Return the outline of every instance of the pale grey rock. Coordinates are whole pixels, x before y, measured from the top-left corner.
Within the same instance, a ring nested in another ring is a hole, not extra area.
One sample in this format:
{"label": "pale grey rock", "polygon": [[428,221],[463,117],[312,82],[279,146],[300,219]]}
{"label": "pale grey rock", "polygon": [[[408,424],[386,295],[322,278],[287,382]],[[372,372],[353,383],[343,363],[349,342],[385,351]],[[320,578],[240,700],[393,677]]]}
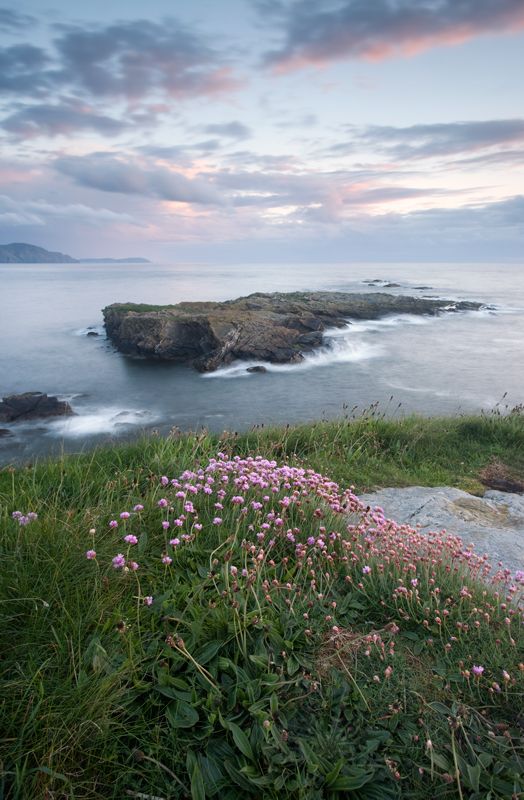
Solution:
{"label": "pale grey rock", "polygon": [[461,537],[466,545],[472,543],[477,554],[488,554],[491,565],[496,568],[499,562],[513,572],[524,569],[524,495],[490,490],[482,497],[477,497],[455,488],[447,487],[386,488],[373,493],[360,495],[361,501],[366,505],[382,507],[387,518],[419,528],[423,531],[439,531],[444,529]]}

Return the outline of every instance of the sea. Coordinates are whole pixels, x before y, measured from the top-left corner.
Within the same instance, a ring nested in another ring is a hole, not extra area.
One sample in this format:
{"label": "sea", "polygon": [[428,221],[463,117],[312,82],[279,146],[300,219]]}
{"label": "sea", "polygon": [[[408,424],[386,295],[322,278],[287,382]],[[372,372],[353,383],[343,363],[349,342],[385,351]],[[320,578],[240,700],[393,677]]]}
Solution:
{"label": "sea", "polygon": [[[390,417],[415,413],[428,416],[504,412],[524,402],[524,264],[450,263],[345,263],[245,264],[230,266],[190,263],[152,264],[0,264],[0,396],[38,390],[70,401],[76,416],[0,425],[10,433],[0,437],[0,464],[31,462],[51,454],[82,451],[102,442],[130,439],[150,430],[165,435],[171,430],[243,431],[259,426],[358,416],[371,407]],[[356,321],[326,335],[324,346],[297,365],[265,365],[268,372],[246,373],[248,363],[238,363],[204,376],[188,366],[134,359],[120,354],[105,337],[101,308],[115,302],[171,304],[189,300],[227,300],[254,292],[299,291],[386,292],[411,296],[480,301],[481,311],[446,313],[436,316],[396,315],[373,321]]]}

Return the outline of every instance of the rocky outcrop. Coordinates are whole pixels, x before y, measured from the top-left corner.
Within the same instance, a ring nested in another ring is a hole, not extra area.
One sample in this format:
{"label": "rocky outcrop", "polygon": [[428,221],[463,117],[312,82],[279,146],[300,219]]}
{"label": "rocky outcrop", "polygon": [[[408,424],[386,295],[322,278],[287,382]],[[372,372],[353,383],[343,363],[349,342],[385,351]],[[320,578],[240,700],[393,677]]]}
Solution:
{"label": "rocky outcrop", "polygon": [[462,538],[465,544],[473,543],[478,554],[486,553],[493,567],[497,567],[499,562],[513,572],[524,569],[524,495],[490,490],[482,497],[477,497],[453,487],[410,487],[406,488],[386,488],[371,494],[360,495],[360,499],[364,504],[383,508],[386,517],[414,527],[419,526],[422,531],[439,531],[443,529]]}
{"label": "rocky outcrop", "polygon": [[56,397],[38,392],[29,392],[24,394],[5,396],[0,403],[0,422],[14,422],[31,420],[55,416],[64,416],[73,415],[74,412],[69,403],[60,400]]}
{"label": "rocky outcrop", "polygon": [[402,296],[381,293],[357,294],[329,292],[296,293],[253,294],[246,297],[220,303],[206,302],[182,303],[171,306],[151,306],[131,304],[114,304],[103,309],[106,334],[120,351],[130,355],[192,364],[201,371],[211,371],[237,360],[263,361],[274,363],[290,363],[302,361],[303,354],[323,344],[323,334],[326,329],[346,325],[349,319],[374,319],[392,314],[437,314],[441,312],[478,309],[481,304]]}

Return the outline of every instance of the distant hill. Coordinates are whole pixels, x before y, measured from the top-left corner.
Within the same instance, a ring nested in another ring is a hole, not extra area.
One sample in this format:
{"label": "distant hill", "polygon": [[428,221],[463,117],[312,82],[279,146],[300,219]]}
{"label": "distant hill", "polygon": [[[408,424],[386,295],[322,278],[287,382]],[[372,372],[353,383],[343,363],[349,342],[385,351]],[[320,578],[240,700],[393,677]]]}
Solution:
{"label": "distant hill", "polygon": [[77,263],[77,260],[68,255],[58,252],[49,251],[43,248],[25,243],[13,243],[5,245],[0,245],[0,263]]}
{"label": "distant hill", "polygon": [[98,264],[107,263],[122,264],[126,263],[137,264],[146,264],[151,263],[148,259],[144,258],[136,257],[130,257],[126,258],[121,258],[117,259],[113,258],[82,258],[78,260],[82,263],[89,263]]}
{"label": "distant hill", "polygon": [[66,254],[59,252],[49,251],[40,247],[25,243],[13,243],[5,245],[0,245],[0,263],[91,263],[95,264],[110,263],[126,263],[141,264],[150,263],[148,259],[135,257],[116,259],[112,258],[80,259],[76,259]]}

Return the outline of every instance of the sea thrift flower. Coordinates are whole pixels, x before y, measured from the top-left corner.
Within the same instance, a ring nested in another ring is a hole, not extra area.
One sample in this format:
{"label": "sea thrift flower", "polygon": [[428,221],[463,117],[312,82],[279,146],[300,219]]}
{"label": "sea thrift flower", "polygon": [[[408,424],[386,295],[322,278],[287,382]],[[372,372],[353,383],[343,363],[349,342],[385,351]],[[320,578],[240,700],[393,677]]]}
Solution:
{"label": "sea thrift flower", "polygon": [[369,574],[371,571],[371,567],[367,565],[362,568],[362,573],[365,574]]}
{"label": "sea thrift flower", "polygon": [[161,560],[163,564],[168,565],[169,565],[172,563],[172,559],[167,555],[163,555]]}
{"label": "sea thrift flower", "polygon": [[389,679],[391,676],[393,672],[393,668],[391,666],[387,666],[385,670],[384,671],[384,675],[386,679]]}
{"label": "sea thrift flower", "polygon": [[92,550],[88,550],[85,555],[88,560],[92,560],[96,559],[96,551],[91,549]]}
{"label": "sea thrift flower", "polygon": [[160,481],[162,486],[166,486],[169,484],[169,480],[167,476],[162,476]]}
{"label": "sea thrift flower", "polygon": [[126,511],[120,513],[120,518],[123,520],[129,519],[130,517],[130,513]]}
{"label": "sea thrift flower", "polygon": [[180,539],[178,538],[174,538],[170,540],[170,545],[174,547],[178,546],[180,543]]}
{"label": "sea thrift flower", "polygon": [[165,498],[161,498],[158,502],[157,504],[159,508],[164,508],[168,506],[168,502]]}
{"label": "sea thrift flower", "polygon": [[144,597],[144,604],[148,606],[151,606],[153,602],[153,597],[151,596],[148,596]]}
{"label": "sea thrift flower", "polygon": [[129,568],[133,571],[135,571],[139,569],[139,565],[138,563],[134,561],[130,561],[129,564]]}
{"label": "sea thrift flower", "polygon": [[137,535],[129,534],[124,537],[124,541],[128,544],[135,545],[138,543],[138,538],[135,536]]}
{"label": "sea thrift flower", "polygon": [[472,670],[473,674],[478,677],[482,675],[484,671],[484,667],[479,665],[473,665]]}
{"label": "sea thrift flower", "polygon": [[213,524],[215,525],[219,525],[222,524],[222,518],[218,517],[215,517],[213,520]]}
{"label": "sea thrift flower", "polygon": [[133,508],[133,509],[135,512],[139,512],[143,510],[144,508],[145,507],[141,504],[136,504]]}
{"label": "sea thrift flower", "polygon": [[115,569],[119,569],[124,567],[125,566],[125,562],[126,560],[123,554],[120,553],[112,559],[112,564]]}
{"label": "sea thrift flower", "polygon": [[162,528],[165,530],[169,529],[170,525],[169,521],[167,520],[163,520],[162,523]]}
{"label": "sea thrift flower", "polygon": [[109,527],[112,529],[117,528],[118,526],[118,521],[116,520],[111,520],[109,523]]}

